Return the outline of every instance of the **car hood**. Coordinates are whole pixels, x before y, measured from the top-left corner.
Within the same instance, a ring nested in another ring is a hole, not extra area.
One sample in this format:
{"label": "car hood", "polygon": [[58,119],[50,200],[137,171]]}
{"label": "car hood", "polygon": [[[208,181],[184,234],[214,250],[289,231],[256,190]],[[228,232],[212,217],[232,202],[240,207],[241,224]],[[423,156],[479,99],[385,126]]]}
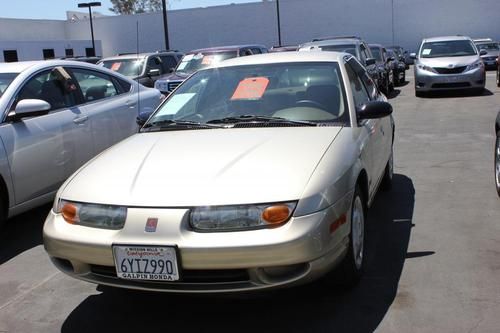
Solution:
{"label": "car hood", "polygon": [[64,184],[59,194],[61,198],[68,200],[128,206],[157,207],[183,207],[213,205],[226,205],[288,201],[299,199],[316,167],[330,145],[341,130],[341,127],[292,127],[288,128],[256,128],[193,130],[145,133],[137,134],[110,148],[81,169]]}
{"label": "car hood", "polygon": [[420,58],[419,63],[430,67],[449,68],[450,64],[454,67],[468,66],[476,61],[480,60],[479,56],[473,55],[474,56],[452,57],[426,58]]}
{"label": "car hood", "polygon": [[189,75],[185,75],[176,73],[173,73],[168,75],[162,76],[157,80],[160,81],[182,81],[186,80]]}
{"label": "car hood", "polygon": [[497,51],[490,51],[492,50],[488,51],[487,49],[487,54],[486,54],[480,57],[489,57],[494,56],[498,57],[500,53],[497,49]]}

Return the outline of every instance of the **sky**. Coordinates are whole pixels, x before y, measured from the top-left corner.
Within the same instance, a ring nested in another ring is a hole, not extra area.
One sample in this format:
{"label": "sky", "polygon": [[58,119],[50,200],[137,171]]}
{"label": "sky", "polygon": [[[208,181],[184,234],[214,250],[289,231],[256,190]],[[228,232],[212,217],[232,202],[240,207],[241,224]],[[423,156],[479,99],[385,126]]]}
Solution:
{"label": "sky", "polygon": [[[0,17],[7,18],[49,19],[58,19],[62,20],[66,19],[66,11],[80,11],[85,8],[78,9],[77,4],[80,2],[92,2],[95,0],[0,0],[1,6]],[[180,9],[198,7],[204,7],[236,3],[255,2],[261,0],[170,0],[170,9]],[[110,0],[100,0],[102,7],[95,7],[92,9],[106,15],[114,15],[107,9],[112,7]]]}

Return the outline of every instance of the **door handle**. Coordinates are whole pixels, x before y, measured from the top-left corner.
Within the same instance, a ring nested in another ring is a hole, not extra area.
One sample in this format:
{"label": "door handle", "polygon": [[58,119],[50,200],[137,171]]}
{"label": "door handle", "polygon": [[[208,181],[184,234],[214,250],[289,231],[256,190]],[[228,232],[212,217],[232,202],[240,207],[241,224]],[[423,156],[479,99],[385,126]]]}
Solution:
{"label": "door handle", "polygon": [[88,120],[88,116],[84,116],[76,118],[72,121],[76,124],[81,124],[87,121]]}
{"label": "door handle", "polygon": [[128,107],[132,107],[131,108],[136,106],[137,105],[137,101],[126,101],[125,103]]}

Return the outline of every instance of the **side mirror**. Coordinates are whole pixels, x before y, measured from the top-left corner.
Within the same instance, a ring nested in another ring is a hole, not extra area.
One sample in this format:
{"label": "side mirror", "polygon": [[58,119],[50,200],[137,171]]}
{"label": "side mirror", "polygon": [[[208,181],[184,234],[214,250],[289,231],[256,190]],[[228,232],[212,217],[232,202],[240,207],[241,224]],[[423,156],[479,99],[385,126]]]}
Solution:
{"label": "side mirror", "polygon": [[173,67],[169,69],[169,73],[174,73],[175,72],[175,68]]}
{"label": "side mirror", "polygon": [[366,67],[367,66],[374,65],[376,63],[376,59],[374,58],[367,58],[365,62]]}
{"label": "side mirror", "polygon": [[9,114],[9,118],[15,121],[26,117],[30,117],[47,114],[51,110],[51,105],[47,102],[43,100],[37,99],[25,99],[18,102],[14,111]]}
{"label": "side mirror", "polygon": [[480,50],[479,55],[481,56],[486,55],[489,53],[485,50]]}
{"label": "side mirror", "polygon": [[416,53],[410,53],[410,59],[415,60],[417,59]]}
{"label": "side mirror", "polygon": [[160,69],[150,69],[148,72],[148,76],[159,76],[160,74]]}
{"label": "side mirror", "polygon": [[392,106],[388,102],[376,101],[371,101],[364,104],[357,110],[357,114],[358,120],[369,119],[376,119],[385,117],[390,115],[393,111]]}
{"label": "side mirror", "polygon": [[151,108],[149,108],[145,111],[140,112],[136,119],[136,123],[141,127],[145,124],[153,112],[154,110]]}

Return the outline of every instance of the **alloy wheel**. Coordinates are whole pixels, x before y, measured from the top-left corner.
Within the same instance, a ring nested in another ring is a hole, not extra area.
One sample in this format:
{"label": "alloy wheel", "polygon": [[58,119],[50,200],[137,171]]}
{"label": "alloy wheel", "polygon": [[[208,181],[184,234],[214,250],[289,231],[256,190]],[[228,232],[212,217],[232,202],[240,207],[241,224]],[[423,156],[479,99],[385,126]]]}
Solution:
{"label": "alloy wheel", "polygon": [[360,197],[356,195],[353,207],[352,216],[352,247],[354,258],[354,262],[358,270],[361,269],[363,261],[364,243],[364,216],[363,205]]}
{"label": "alloy wheel", "polygon": [[500,137],[497,137],[496,141],[495,154],[495,176],[497,191],[500,189]]}

